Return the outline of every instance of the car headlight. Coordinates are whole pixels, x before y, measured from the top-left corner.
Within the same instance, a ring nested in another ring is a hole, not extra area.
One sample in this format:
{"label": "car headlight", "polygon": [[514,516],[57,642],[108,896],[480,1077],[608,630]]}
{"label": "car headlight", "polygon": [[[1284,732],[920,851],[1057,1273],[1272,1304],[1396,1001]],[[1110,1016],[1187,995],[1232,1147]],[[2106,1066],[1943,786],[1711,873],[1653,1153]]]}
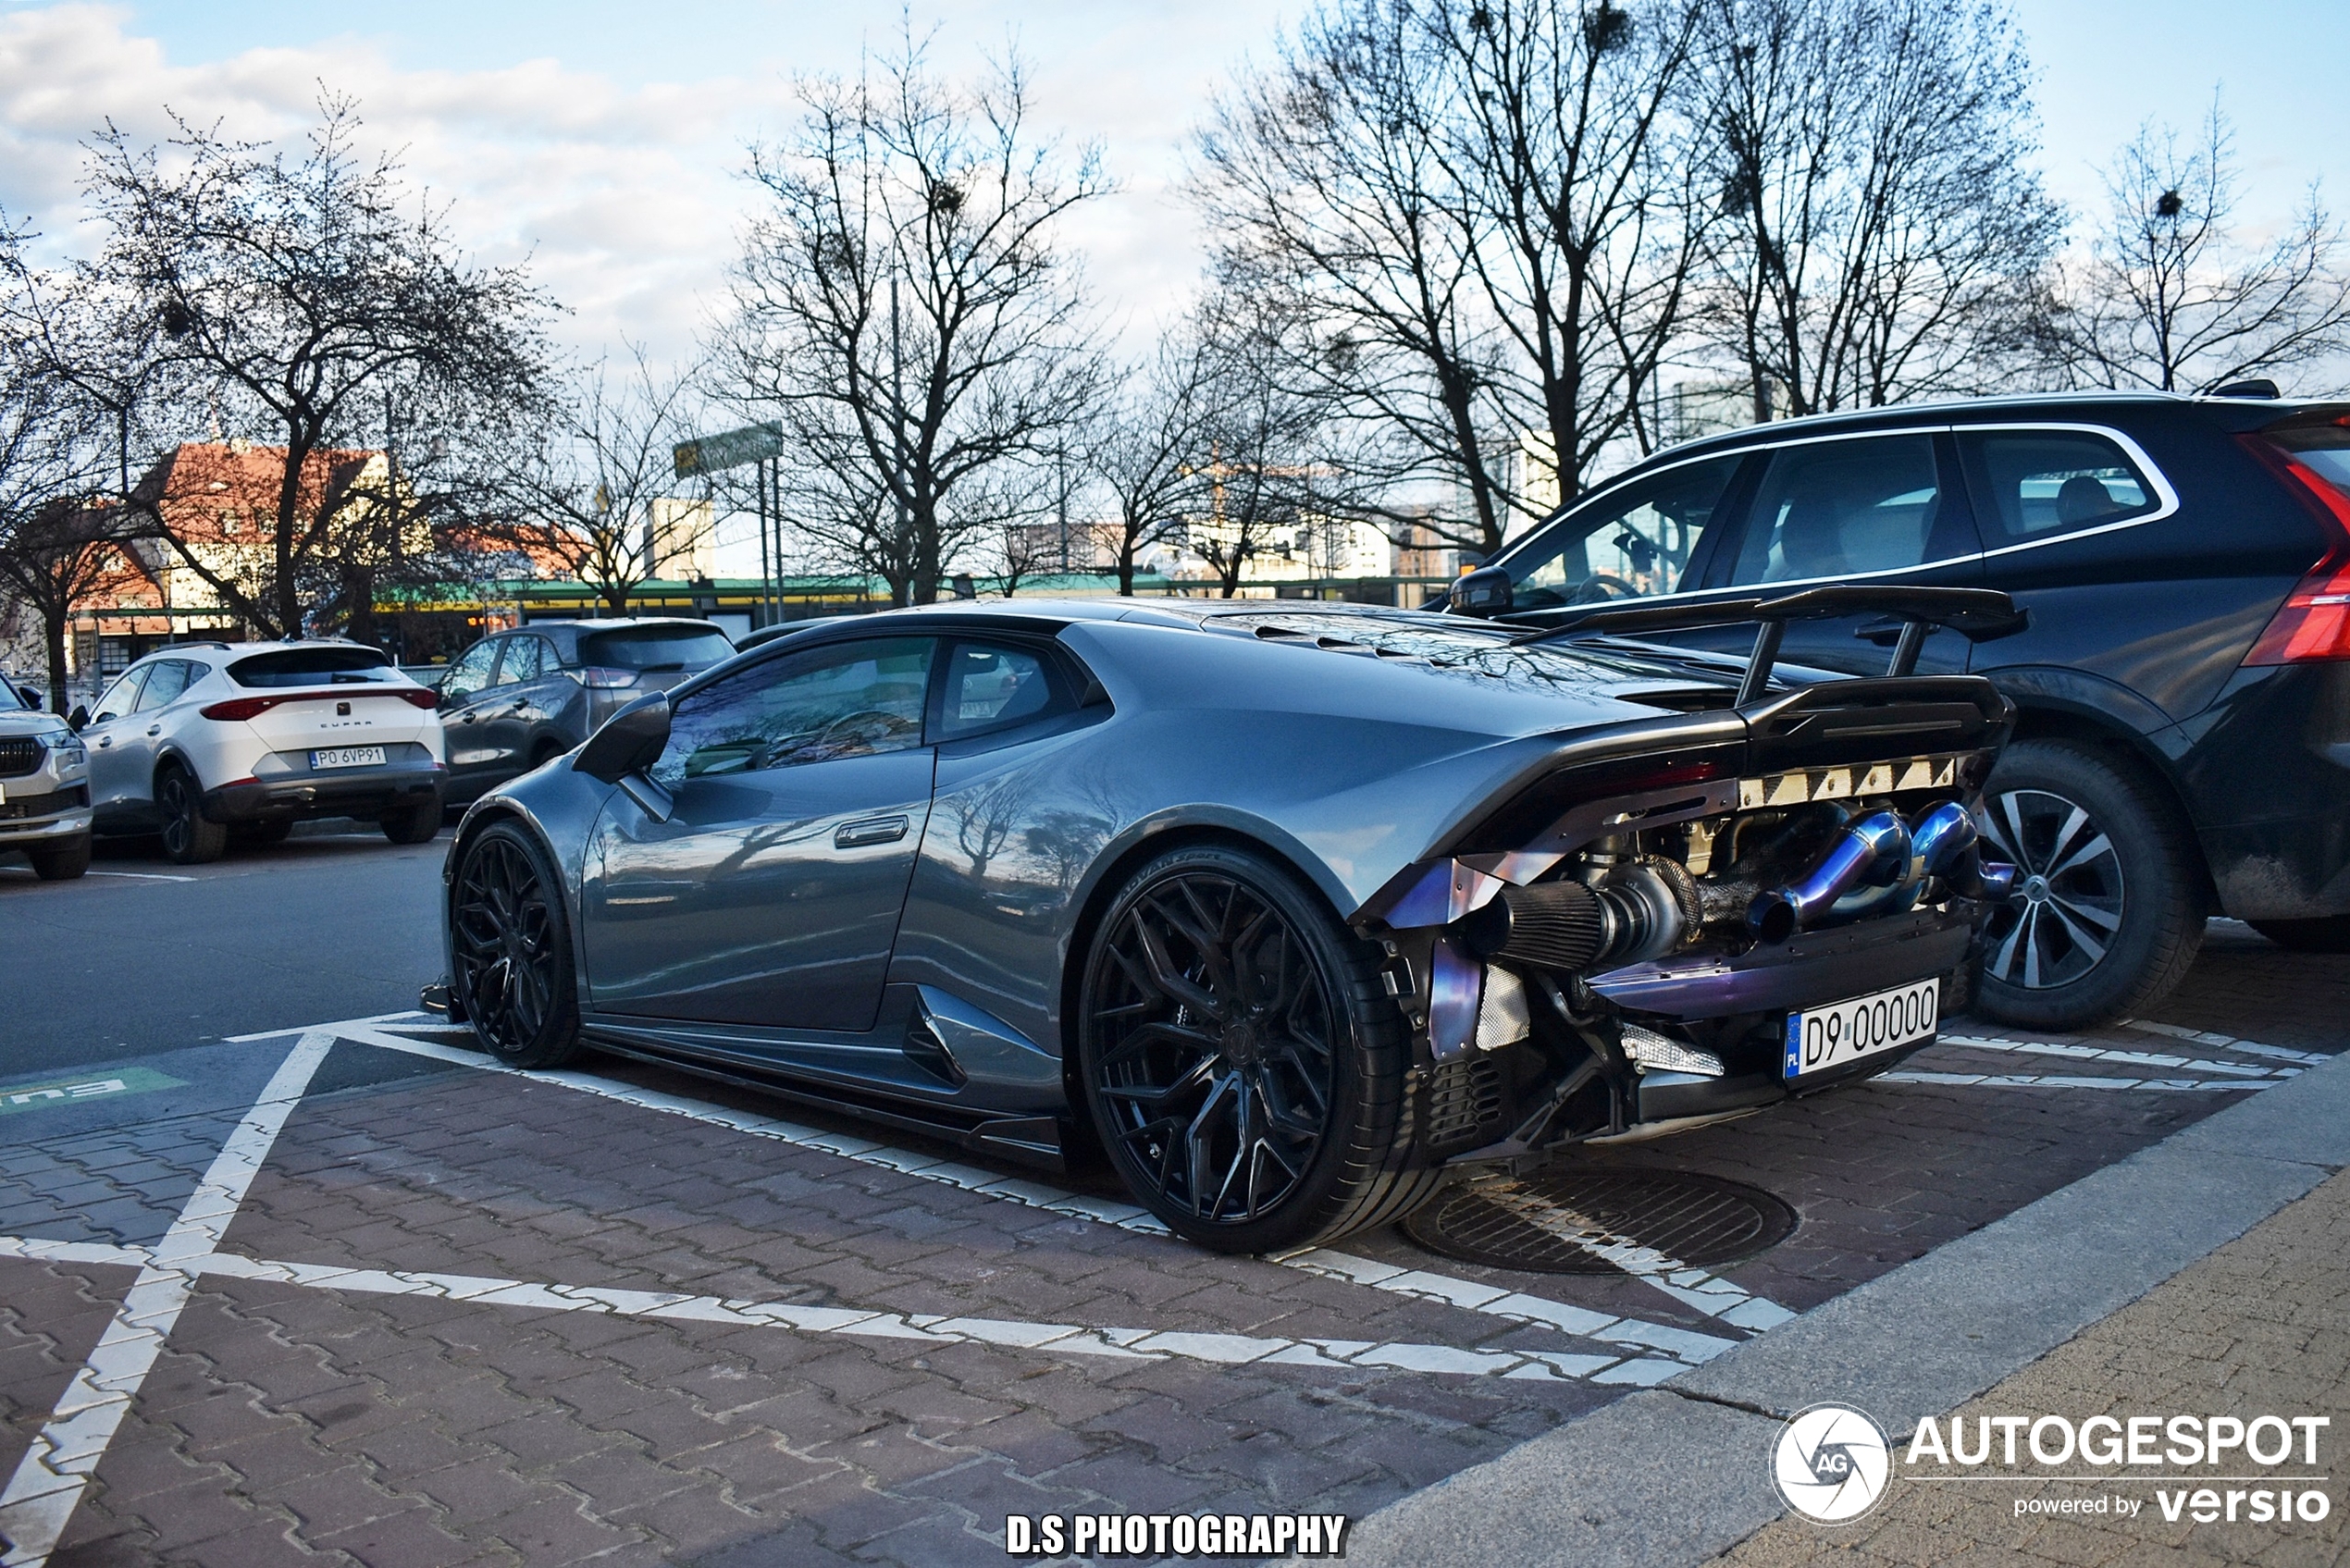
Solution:
{"label": "car headlight", "polygon": [[63,768],[86,766],[87,749],[78,735],[68,729],[45,733],[42,737],[45,746],[55,757],[56,767]]}

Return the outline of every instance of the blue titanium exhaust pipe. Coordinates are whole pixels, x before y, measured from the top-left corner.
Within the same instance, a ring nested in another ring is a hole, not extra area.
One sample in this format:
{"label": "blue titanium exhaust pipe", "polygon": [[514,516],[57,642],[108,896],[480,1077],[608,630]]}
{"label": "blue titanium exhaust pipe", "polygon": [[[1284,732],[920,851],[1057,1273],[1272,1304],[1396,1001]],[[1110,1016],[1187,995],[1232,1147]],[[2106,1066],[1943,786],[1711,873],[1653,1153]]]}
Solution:
{"label": "blue titanium exhaust pipe", "polygon": [[1747,923],[1760,941],[1779,944],[1813,922],[1855,885],[1891,885],[1908,873],[1913,841],[1908,825],[1892,810],[1880,810],[1853,821],[1810,873],[1791,884],[1758,894],[1748,908]]}

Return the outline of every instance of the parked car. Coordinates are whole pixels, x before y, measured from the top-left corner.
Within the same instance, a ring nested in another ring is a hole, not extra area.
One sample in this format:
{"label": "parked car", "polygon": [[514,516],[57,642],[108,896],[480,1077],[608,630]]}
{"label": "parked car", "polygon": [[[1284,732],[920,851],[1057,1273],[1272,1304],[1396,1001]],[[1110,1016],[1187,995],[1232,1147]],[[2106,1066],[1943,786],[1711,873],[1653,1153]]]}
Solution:
{"label": "parked car", "polygon": [[[675,1063],[1045,1161],[1096,1141],[1139,1202],[1185,1237],[1234,1252],[1290,1247],[1403,1216],[1457,1164],[1525,1160],[1578,1140],[1665,1132],[1868,1076],[1928,1043],[2005,869],[1981,863],[1969,808],[2009,728],[2009,703],[1979,677],[1770,682],[1771,661],[1518,636],[1513,629],[1409,611],[1266,603],[1026,602],[897,611],[823,624],[625,707],[568,759],[491,791],[467,812],[445,864],[448,982],[427,992],[507,1064],[548,1068],[588,1044]],[[2002,595],[1853,590],[1750,606],[1764,620],[1871,610],[1988,637],[2018,624]],[[1586,611],[1577,632],[1657,629],[1647,605]]]}
{"label": "parked car", "polygon": [[91,860],[91,815],[85,747],[65,721],[44,711],[31,687],[0,683],[0,852],[23,852],[41,880],[66,880],[82,876]]}
{"label": "parked car", "polygon": [[95,831],[101,833],[159,833],[167,857],[179,863],[217,859],[232,834],[249,843],[277,843],[301,820],[340,816],[376,821],[392,843],[426,843],[439,831],[444,784],[443,743],[435,694],[402,674],[377,650],[338,641],[191,643],[169,646],[130,666],[76,722],[88,753]]}
{"label": "parked car", "polygon": [[[1978,646],[1943,633],[1924,640],[1920,669],[1981,673],[2018,706],[2018,736],[1987,787],[1981,826],[2022,871],[2013,901],[1995,918],[1978,998],[1994,1018],[2059,1029],[2147,1009],[2171,990],[2194,961],[2208,912],[2225,912],[2292,948],[2350,951],[2350,404],[2105,394],[1998,399],[1884,409],[1758,426],[1667,450],[1603,486],[1454,586],[1449,607],[1538,628],[1582,602],[1656,594],[1696,602],[1817,583],[1985,586],[2011,594],[2031,623],[2022,635]],[[1789,626],[1785,658],[1856,673],[1881,664],[1902,628],[1885,616],[1857,615]],[[1727,647],[1745,633],[1721,629],[1675,634],[1688,646]]]}
{"label": "parked car", "polygon": [[735,648],[721,629],[708,622],[680,618],[540,623],[482,638],[449,665],[438,684],[449,746],[450,801],[460,804],[577,746],[616,710],[647,692],[665,689],[732,655]]}

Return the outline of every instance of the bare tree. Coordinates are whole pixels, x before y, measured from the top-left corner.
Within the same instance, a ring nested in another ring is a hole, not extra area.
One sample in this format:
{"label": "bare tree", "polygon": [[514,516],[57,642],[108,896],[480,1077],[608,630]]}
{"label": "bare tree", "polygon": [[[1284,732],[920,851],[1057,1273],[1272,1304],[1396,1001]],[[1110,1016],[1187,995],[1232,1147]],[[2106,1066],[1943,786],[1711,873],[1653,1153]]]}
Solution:
{"label": "bare tree", "polygon": [[667,374],[654,367],[641,345],[630,345],[630,364],[618,373],[602,362],[586,369],[508,476],[501,508],[476,530],[485,544],[520,558],[516,568],[571,576],[593,588],[612,615],[625,614],[629,597],[673,559],[706,548],[714,529],[715,507],[709,497],[676,497],[674,448],[692,433],[704,366],[698,364]]}
{"label": "bare tree", "polygon": [[1120,377],[1126,389],[1098,420],[1084,462],[1109,504],[1107,525],[1120,595],[1132,597],[1138,561],[1144,551],[1179,535],[1185,516],[1201,503],[1211,425],[1212,353],[1195,313],[1161,338],[1149,363]]}
{"label": "bare tree", "polygon": [[2350,278],[2339,265],[2344,237],[2313,186],[2282,234],[2267,248],[2246,247],[2236,237],[2237,199],[2231,128],[2216,103],[2196,135],[2185,141],[2168,127],[2146,126],[2105,173],[2110,205],[2104,229],[2094,238],[2085,265],[2060,288],[2047,341],[2056,364],[2078,384],[2200,392],[2241,378],[2315,373],[2331,386],[2341,374],[2327,364],[2350,348]]}
{"label": "bare tree", "polygon": [[1656,377],[1682,330],[1691,259],[1711,207],[1698,200],[1683,109],[1699,44],[1700,0],[1663,0],[1627,11],[1606,0],[1328,0],[1268,70],[1247,73],[1219,104],[1201,144],[1200,205],[1227,242],[1224,273],[1235,284],[1291,291],[1317,324],[1317,343],[1296,372],[1321,380],[1349,415],[1385,438],[1357,443],[1365,455],[1385,452],[1388,480],[1442,479],[1465,504],[1433,513],[1416,507],[1407,520],[1480,552],[1497,548],[1515,519],[1548,509],[1515,480],[1528,446],[1556,470],[1558,500],[1573,499],[1606,450],[1626,440],[1643,451],[1657,440],[1648,411]]}
{"label": "bare tree", "polygon": [[265,549],[220,549],[171,530],[172,551],[238,617],[273,635],[299,635],[308,612],[331,605],[350,590],[348,563],[388,559],[382,529],[412,530],[414,507],[393,504],[397,474],[337,482],[330,452],[360,447],[401,416],[483,426],[524,424],[534,414],[546,361],[540,325],[547,303],[518,270],[471,266],[453,245],[439,210],[410,199],[390,159],[364,160],[353,146],[360,123],[349,101],[328,98],[304,149],[292,156],[181,124],[168,153],[136,145],[111,123],[93,143],[88,191],[107,231],[101,255],[80,273],[83,292],[118,309],[112,342],[142,350],[136,368],[148,396],[167,396],[182,409],[214,406],[231,427],[258,438],[276,458],[272,492],[240,500]]}
{"label": "bare tree", "polygon": [[1936,4],[1935,0],[1715,0],[1707,12],[1707,151],[1725,220],[1710,233],[1707,253],[1716,285],[1699,321],[1745,372],[1760,419],[1986,389],[2016,365],[2033,289],[2061,235],[2062,213],[2038,185],[2027,59],[2006,15],[1995,3]]}
{"label": "bare tree", "polygon": [[819,77],[801,83],[802,122],[783,144],[754,150],[751,172],[767,203],[752,222],[735,278],[736,315],[723,338],[724,380],[734,398],[786,430],[798,461],[795,519],[822,552],[886,579],[896,603],[930,602],[958,556],[1024,516],[1035,488],[1020,469],[1042,460],[1094,401],[1099,379],[1081,278],[1057,235],[1065,216],[1108,189],[1090,148],[1070,166],[1030,125],[1029,88],[1016,60],[969,89],[939,80],[912,36],[855,82]]}
{"label": "bare tree", "polygon": [[15,600],[40,623],[51,706],[61,714],[69,707],[67,637],[72,614],[97,593],[144,582],[139,548],[152,537],[143,514],[106,493],[116,421],[73,381],[56,375],[52,361],[54,319],[41,277],[23,258],[20,233],[0,216],[0,597]]}
{"label": "bare tree", "polygon": [[1252,563],[1285,541],[1293,547],[1301,530],[1348,508],[1343,472],[1329,462],[1328,404],[1314,393],[1300,391],[1285,373],[1304,325],[1277,300],[1241,291],[1211,296],[1200,306],[1194,328],[1202,346],[1201,424],[1193,475],[1198,486],[1185,532],[1189,548],[1216,572],[1222,597],[1234,598]]}

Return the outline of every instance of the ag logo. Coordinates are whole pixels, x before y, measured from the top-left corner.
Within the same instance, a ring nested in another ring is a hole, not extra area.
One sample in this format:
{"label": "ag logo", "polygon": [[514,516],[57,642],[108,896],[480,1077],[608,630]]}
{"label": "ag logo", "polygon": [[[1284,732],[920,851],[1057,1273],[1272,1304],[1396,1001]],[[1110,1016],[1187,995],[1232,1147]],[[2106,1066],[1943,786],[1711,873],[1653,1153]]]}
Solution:
{"label": "ag logo", "polygon": [[1774,1476],[1783,1499],[1796,1512],[1820,1524],[1843,1524],[1866,1513],[1881,1499],[1890,1469],[1888,1442],[1871,1416],[1837,1404],[1819,1404],[1800,1412],[1788,1421],[1776,1440],[1774,1452]]}

